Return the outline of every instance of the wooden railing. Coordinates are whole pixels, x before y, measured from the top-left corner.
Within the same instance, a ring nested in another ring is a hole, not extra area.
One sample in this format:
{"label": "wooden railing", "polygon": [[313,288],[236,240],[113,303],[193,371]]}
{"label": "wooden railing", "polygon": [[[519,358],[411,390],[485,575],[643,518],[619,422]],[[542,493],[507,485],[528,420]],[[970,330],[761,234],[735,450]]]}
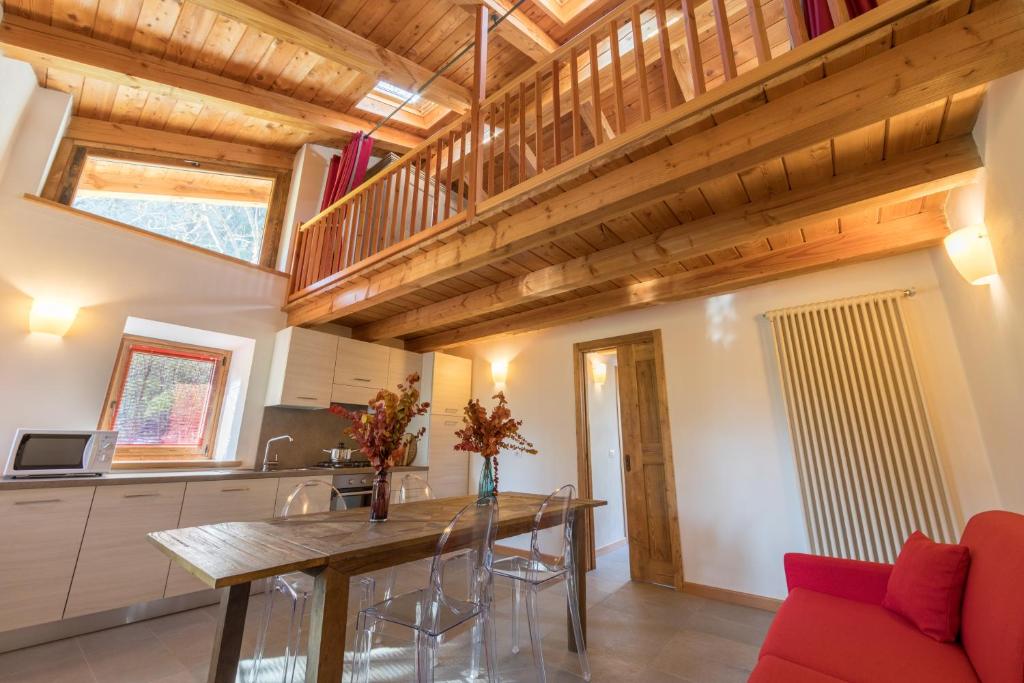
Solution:
{"label": "wooden railing", "polygon": [[[289,270],[291,277],[289,300],[293,301],[319,290],[368,264],[423,239],[473,219],[480,204],[515,195],[518,186],[532,179],[558,173],[579,156],[614,144],[616,138],[748,71],[808,40],[799,0],[641,0],[624,6],[571,41],[522,76],[483,99],[471,110],[303,225],[293,241]],[[477,63],[486,63],[486,33],[486,16],[477,24]],[[843,0],[829,1],[836,27],[850,19]]]}

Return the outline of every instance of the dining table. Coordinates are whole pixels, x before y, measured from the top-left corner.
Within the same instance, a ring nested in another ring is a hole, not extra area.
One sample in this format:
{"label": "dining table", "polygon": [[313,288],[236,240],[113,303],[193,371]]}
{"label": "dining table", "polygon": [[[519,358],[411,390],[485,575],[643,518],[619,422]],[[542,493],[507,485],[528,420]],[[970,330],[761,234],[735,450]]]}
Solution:
{"label": "dining table", "polygon": [[[473,495],[392,504],[387,522],[370,522],[368,507],[249,522],[230,522],[149,533],[147,538],[172,560],[212,589],[223,589],[207,683],[235,683],[240,661],[244,625],[253,581],[298,571],[314,576],[306,654],[306,683],[339,683],[343,675],[350,578],[433,556],[443,531],[458,511],[478,499]],[[497,494],[496,539],[505,539],[531,532],[544,495],[512,492]],[[576,559],[577,582],[583,636],[586,640],[586,574],[589,561],[588,548],[590,509],[605,505],[605,501],[574,498],[573,554]],[[561,524],[561,516],[552,510],[539,521],[541,529]],[[575,651],[576,643],[569,626],[569,649]]]}

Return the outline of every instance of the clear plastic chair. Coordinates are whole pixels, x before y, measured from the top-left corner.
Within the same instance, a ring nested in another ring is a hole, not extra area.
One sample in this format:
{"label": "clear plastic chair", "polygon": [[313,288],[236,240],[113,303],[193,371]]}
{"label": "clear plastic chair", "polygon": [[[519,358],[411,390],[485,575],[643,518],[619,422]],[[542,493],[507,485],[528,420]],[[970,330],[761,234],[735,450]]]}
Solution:
{"label": "clear plastic chair", "polygon": [[[422,478],[411,474],[406,474],[402,479],[400,488],[397,494],[397,503],[403,503],[424,500],[434,500],[434,495],[428,482]],[[389,599],[395,591],[399,567],[395,566],[389,569],[387,574],[383,593],[385,599]]]}
{"label": "clear plastic chair", "polygon": [[[519,653],[519,622],[523,588],[526,588],[527,611],[530,635],[537,680],[543,683],[546,679],[537,597],[541,589],[564,580],[570,617],[577,647],[580,666],[584,679],[589,681],[591,677],[589,662],[582,633],[576,576],[576,559],[573,555],[573,530],[575,518],[572,502],[576,492],[574,485],[565,485],[554,492],[542,502],[536,514],[530,541],[530,557],[500,557],[495,559],[493,569],[495,577],[511,579],[514,583],[513,652]],[[541,521],[547,519],[547,528],[541,528]]]}
{"label": "clear plastic chair", "polygon": [[[382,623],[398,624],[415,632],[415,680],[419,683],[433,683],[440,640],[462,625],[472,621],[473,633],[470,667],[470,680],[476,678],[480,649],[485,650],[488,681],[494,683],[497,679],[495,636],[491,614],[493,587],[491,570],[497,517],[497,498],[482,498],[459,511],[447,526],[439,539],[432,562],[428,587],[398,595],[361,610],[358,617],[356,646],[349,683],[368,683],[374,630]],[[459,562],[456,566],[468,569],[468,574],[459,582],[455,576],[447,576],[453,559],[461,559],[467,555],[471,558],[465,563]],[[364,581],[364,588],[372,591],[372,581]]]}
{"label": "clear plastic chair", "polygon": [[[276,595],[280,593],[290,600],[292,612],[283,662],[282,683],[290,683],[295,677],[296,664],[301,652],[301,631],[307,605],[313,590],[314,577],[302,572],[295,572],[273,577],[268,587],[263,615],[255,647],[249,681],[255,683],[261,681],[260,673]],[[324,511],[313,493],[324,487],[331,490],[333,503],[337,509],[345,509],[344,500],[337,488],[322,480],[307,480],[297,485],[287,498],[279,516],[286,517],[309,514]]]}

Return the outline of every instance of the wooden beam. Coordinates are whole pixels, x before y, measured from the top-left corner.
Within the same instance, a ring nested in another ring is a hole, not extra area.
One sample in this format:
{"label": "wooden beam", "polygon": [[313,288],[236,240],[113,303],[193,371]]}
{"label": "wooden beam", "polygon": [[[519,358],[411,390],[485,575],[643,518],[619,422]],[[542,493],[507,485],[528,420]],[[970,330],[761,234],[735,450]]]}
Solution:
{"label": "wooden beam", "polygon": [[[370,130],[373,126],[372,122],[208,72],[164,60],[74,32],[7,14],[0,25],[0,44],[8,56],[40,66],[57,68],[119,85],[140,88],[173,99],[211,105],[315,132],[329,138],[336,138]],[[380,147],[403,152],[420,144],[423,138],[386,127],[377,131],[374,136]]]}
{"label": "wooden beam", "polygon": [[475,8],[481,4],[489,10],[494,18],[508,15],[502,22],[491,30],[536,63],[551,55],[560,45],[527,16],[518,9],[508,13],[512,5],[506,0],[452,0],[453,4],[461,6],[468,12],[475,15]]}
{"label": "wooden beam", "polygon": [[339,64],[411,91],[425,86],[422,97],[460,113],[468,111],[471,100],[469,90],[442,75],[430,82],[434,74],[428,69],[369,40],[289,0],[193,0],[194,4],[236,20],[250,27],[309,50]]}
{"label": "wooden beam", "polygon": [[101,158],[91,157],[81,175],[77,188],[77,196],[82,196],[83,191],[94,195],[105,195],[110,193],[154,196],[163,195],[200,199],[263,204],[269,204],[274,183],[270,179],[248,177],[223,173],[133,163],[115,162]]}
{"label": "wooden beam", "polygon": [[128,125],[73,116],[64,136],[87,146],[91,143],[131,151],[154,152],[206,161],[220,161],[283,170],[291,170],[294,163],[294,153],[257,147],[245,144],[232,143]]}
{"label": "wooden beam", "polygon": [[[406,263],[342,283],[319,298],[291,305],[289,324],[312,324],[342,317],[515,254],[715,178],[740,171],[767,160],[806,146],[810,140],[822,140],[863,127],[1024,68],[1024,0],[998,0],[989,6],[828,77],[737,116],[632,163],[508,216],[502,204],[480,210],[486,224],[445,244],[411,256]],[[562,166],[578,174],[588,168],[585,154]],[[523,193],[514,199],[518,203],[531,196]]]}
{"label": "wooden beam", "polygon": [[839,265],[894,255],[939,244],[949,232],[941,212],[919,214],[876,226],[828,236],[803,243],[613,290],[575,299],[520,313],[406,341],[405,349],[420,352],[448,348],[487,338],[547,328],[562,324],[683,299],[720,294],[749,286]]}
{"label": "wooden beam", "polygon": [[354,328],[352,336],[366,341],[402,336],[607,281],[746,242],[762,239],[787,230],[798,230],[821,221],[947,191],[974,181],[983,165],[973,140],[966,136],[947,144],[936,145],[833,178],[822,185],[777,195],[769,199],[678,226],[479,289]]}

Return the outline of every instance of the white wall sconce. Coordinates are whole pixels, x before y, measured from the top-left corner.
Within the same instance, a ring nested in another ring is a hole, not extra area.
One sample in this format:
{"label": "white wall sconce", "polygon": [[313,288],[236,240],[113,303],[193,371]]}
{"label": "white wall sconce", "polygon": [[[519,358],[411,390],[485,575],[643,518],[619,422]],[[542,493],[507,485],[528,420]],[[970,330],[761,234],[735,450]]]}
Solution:
{"label": "white wall sconce", "polygon": [[593,379],[596,385],[603,386],[607,379],[607,370],[608,366],[607,363],[601,360],[594,358],[591,364]]}
{"label": "white wall sconce", "polygon": [[989,285],[997,275],[995,259],[986,226],[981,223],[961,228],[948,235],[944,240],[944,246],[951,261],[961,275],[973,285]]}
{"label": "white wall sconce", "polygon": [[506,384],[508,372],[508,360],[497,360],[491,362],[491,370],[493,383],[499,386],[503,386]]}
{"label": "white wall sconce", "polygon": [[67,333],[73,324],[78,312],[78,308],[64,303],[51,300],[35,299],[32,305],[29,317],[29,330],[34,333],[47,334],[62,337]]}

